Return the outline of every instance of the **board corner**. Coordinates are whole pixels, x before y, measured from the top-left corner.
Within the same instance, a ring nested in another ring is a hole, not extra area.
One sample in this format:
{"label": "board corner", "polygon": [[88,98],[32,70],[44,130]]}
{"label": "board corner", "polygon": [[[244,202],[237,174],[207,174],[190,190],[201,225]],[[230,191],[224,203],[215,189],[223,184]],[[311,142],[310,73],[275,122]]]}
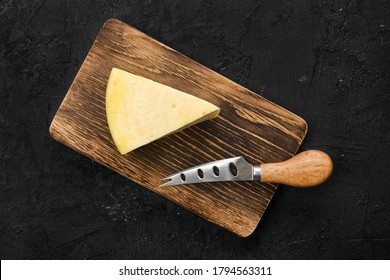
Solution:
{"label": "board corner", "polygon": [[124,22],[116,18],[110,18],[108,19],[104,22],[103,27],[104,28],[110,25],[115,24],[125,24]]}

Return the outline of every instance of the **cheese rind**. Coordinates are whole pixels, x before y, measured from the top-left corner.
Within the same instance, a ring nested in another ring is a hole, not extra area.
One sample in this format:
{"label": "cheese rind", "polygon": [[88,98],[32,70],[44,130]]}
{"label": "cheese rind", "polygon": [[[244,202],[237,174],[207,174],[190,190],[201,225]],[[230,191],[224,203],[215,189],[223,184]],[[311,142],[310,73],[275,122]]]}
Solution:
{"label": "cheese rind", "polygon": [[117,148],[121,154],[125,154],[135,149],[167,135],[203,121],[216,117],[219,113],[220,109],[216,106],[204,100],[165,85],[156,82],[140,76],[135,75],[119,69],[113,68],[109,77],[106,94],[106,110],[108,125],[113,139]]}

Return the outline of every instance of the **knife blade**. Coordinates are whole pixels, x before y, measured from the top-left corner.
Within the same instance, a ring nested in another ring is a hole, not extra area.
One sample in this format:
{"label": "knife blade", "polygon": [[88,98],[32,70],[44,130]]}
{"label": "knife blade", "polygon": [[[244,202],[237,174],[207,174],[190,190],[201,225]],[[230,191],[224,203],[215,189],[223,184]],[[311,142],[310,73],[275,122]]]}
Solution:
{"label": "knife blade", "polygon": [[212,182],[235,181],[259,181],[265,183],[277,183],[297,187],[312,187],[323,183],[329,178],[333,170],[333,164],[331,158],[324,152],[317,150],[307,150],[285,161],[274,163],[265,163],[257,165],[253,165],[249,163],[241,156],[219,160],[203,164],[186,169],[173,174],[162,179],[169,181],[159,186],[161,187]]}

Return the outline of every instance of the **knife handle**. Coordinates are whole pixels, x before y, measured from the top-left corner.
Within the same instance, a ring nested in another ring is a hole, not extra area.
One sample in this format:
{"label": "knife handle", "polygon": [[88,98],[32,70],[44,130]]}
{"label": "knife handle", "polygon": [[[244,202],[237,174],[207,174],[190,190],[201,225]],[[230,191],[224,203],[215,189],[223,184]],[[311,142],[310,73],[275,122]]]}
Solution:
{"label": "knife handle", "polygon": [[298,187],[312,187],[320,184],[326,181],[332,173],[333,165],[331,158],[324,152],[317,150],[307,150],[283,162],[261,164],[261,182],[268,183],[278,183]]}

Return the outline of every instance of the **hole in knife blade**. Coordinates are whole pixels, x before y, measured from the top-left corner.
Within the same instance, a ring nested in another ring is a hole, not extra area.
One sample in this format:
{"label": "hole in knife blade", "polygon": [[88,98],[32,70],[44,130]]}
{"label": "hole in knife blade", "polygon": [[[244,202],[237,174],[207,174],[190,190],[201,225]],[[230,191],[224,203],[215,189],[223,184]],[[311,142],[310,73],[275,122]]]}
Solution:
{"label": "hole in knife blade", "polygon": [[234,176],[234,177],[238,175],[238,172],[237,167],[235,163],[231,162],[229,165],[229,170],[232,176]]}
{"label": "hole in knife blade", "polygon": [[213,166],[213,171],[214,175],[218,177],[220,174],[219,168],[217,166]]}
{"label": "hole in knife blade", "polygon": [[186,181],[186,177],[185,174],[182,173],[180,176],[181,179],[184,183]]}
{"label": "hole in knife blade", "polygon": [[203,179],[204,178],[204,174],[202,170],[200,169],[198,169],[197,172],[200,179]]}

